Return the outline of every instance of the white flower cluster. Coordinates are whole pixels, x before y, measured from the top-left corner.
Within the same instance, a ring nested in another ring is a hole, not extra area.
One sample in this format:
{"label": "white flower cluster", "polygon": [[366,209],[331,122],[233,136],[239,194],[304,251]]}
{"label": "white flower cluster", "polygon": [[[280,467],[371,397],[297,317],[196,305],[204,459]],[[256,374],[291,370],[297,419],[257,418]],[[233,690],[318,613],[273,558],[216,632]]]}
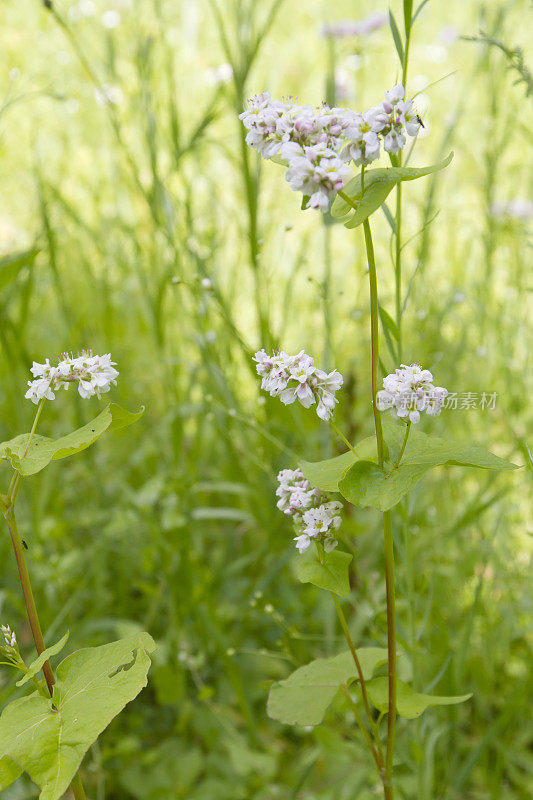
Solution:
{"label": "white flower cluster", "polygon": [[93,355],[91,351],[84,351],[75,358],[72,354],[62,353],[63,358],[55,367],[50,365],[48,358],[43,365],[34,361],[31,371],[34,377],[34,381],[28,381],[28,389],[24,397],[36,404],[44,398],[52,400],[56,398],[54,392],[61,388],[68,389],[70,383],[77,382],[79,395],[85,399],[94,395],[98,396],[109,391],[112,385],[116,385],[116,379],[119,373],[114,367],[115,363],[111,361],[111,354],[99,356]]}
{"label": "white flower cluster", "polygon": [[371,12],[368,16],[361,20],[344,20],[324,25],[321,29],[321,34],[323,37],[336,38],[341,38],[357,36],[366,36],[382,27],[387,21],[387,15],[382,12]]}
{"label": "white flower cluster", "polygon": [[313,540],[321,542],[326,552],[330,552],[339,544],[333,535],[333,531],[337,530],[342,522],[339,513],[342,508],[342,504],[336,501],[324,502],[325,496],[321,491],[313,488],[299,469],[294,470],[284,469],[277,476],[279,484],[275,494],[280,498],[276,506],[286,514],[292,516],[298,534],[294,539],[297,548],[301,554],[309,548]]}
{"label": "white flower cluster", "polygon": [[319,208],[326,212],[333,196],[347,184],[351,174],[347,163],[352,161],[357,165],[368,165],[379,157],[381,145],[391,154],[397,153],[406,143],[406,135],[415,136],[421,123],[410,100],[405,100],[405,88],[399,84],[386,93],[384,102],[360,114],[347,107],[330,108],[326,103],[317,109],[285,101],[273,100],[268,92],[257,95],[250,100],[247,108],[239,116],[247,130],[246,142],[266,159],[278,156],[288,165],[286,179],[294,191],[301,191],[307,199],[306,207]]}
{"label": "white flower cluster", "polygon": [[434,377],[429,370],[423,369],[417,362],[408,366],[404,364],[393,373],[384,378],[383,383],[384,389],[378,392],[376,399],[377,406],[380,411],[390,409],[394,418],[409,418],[410,422],[417,424],[420,420],[420,412],[425,410],[427,414],[436,416],[440,415],[444,401],[448,394],[448,390],[442,387],[435,387],[432,382]]}
{"label": "white flower cluster", "polygon": [[4,637],[5,644],[7,647],[14,648],[17,646],[17,641],[15,633],[11,630],[9,626],[3,625],[0,628],[0,629]]}
{"label": "white flower cluster", "polygon": [[336,369],[329,373],[315,367],[313,358],[302,351],[296,355],[290,355],[282,350],[274,351],[270,356],[264,349],[257,352],[254,357],[257,372],[262,378],[261,388],[269,392],[272,397],[279,396],[281,401],[285,404],[292,404],[297,398],[306,409],[318,401],[316,410],[319,417],[324,420],[329,420],[338,401],[334,394],[343,385],[343,377]]}

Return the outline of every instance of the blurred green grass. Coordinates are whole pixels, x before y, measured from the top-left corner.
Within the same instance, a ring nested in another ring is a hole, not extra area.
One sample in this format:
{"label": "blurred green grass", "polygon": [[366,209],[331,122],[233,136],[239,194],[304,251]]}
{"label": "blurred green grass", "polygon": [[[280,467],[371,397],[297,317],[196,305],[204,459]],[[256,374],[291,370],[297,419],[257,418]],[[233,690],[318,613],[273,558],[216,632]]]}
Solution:
{"label": "blurred green grass", "polygon": [[[21,495],[21,523],[48,640],[71,628],[71,647],[98,643],[142,626],[159,641],[150,687],[107,732],[85,760],[84,776],[92,798],[276,799],[371,799],[374,774],[342,702],[319,730],[286,729],[265,717],[266,683],[309,659],[343,648],[326,598],[295,581],[290,527],[274,506],[275,472],[294,463],[294,452],[311,459],[335,452],[336,445],[314,416],[261,396],[249,356],[267,344],[305,350],[346,376],[339,419],[354,438],[370,433],[367,285],[362,233],[324,224],[318,214],[299,212],[299,199],[284,182],[282,170],[244,149],[237,114],[245,97],[263,89],[316,104],[325,97],[331,61],[319,29],[323,22],[367,15],[373,3],[284,0],[253,54],[257,36],[269,20],[269,3],[233,2],[180,4],[173,2],[55,2],[65,29],[36,0],[3,3],[0,141],[4,177],[0,202],[0,255],[38,248],[36,260],[0,291],[0,437],[8,438],[31,425],[33,406],[22,399],[30,361],[82,346],[113,354],[122,372],[114,398],[133,409],[145,402],[148,412],[137,426],[24,483]],[[430,425],[437,432],[473,438],[503,456],[525,464],[531,432],[531,221],[494,216],[492,204],[532,196],[532,102],[497,48],[455,38],[484,31],[512,47],[521,45],[530,64],[530,3],[428,2],[414,29],[409,84],[411,94],[448,75],[416,99],[426,126],[411,163],[433,163],[453,148],[456,157],[444,174],[406,186],[405,199],[405,289],[415,275],[404,313],[404,359],[421,361],[450,391],[498,392],[495,410],[449,410]],[[507,476],[440,468],[418,486],[394,522],[398,559],[399,633],[418,689],[475,694],[466,706],[432,711],[399,730],[398,797],[420,800],[528,800],[533,790],[531,743],[531,642],[526,633],[531,616],[531,470]],[[360,644],[383,643],[386,627],[381,541],[374,513],[356,511],[344,524],[345,544],[356,552],[349,622]],[[377,103],[400,73],[390,32],[386,26],[368,38],[336,43],[335,60],[353,108]],[[7,535],[3,541],[2,615],[31,647]],[[393,312],[394,291],[388,220],[379,214],[374,225],[382,304]],[[43,416],[42,433],[62,432],[86,419],[88,406],[61,395]],[[214,85],[214,71],[230,59],[235,79]],[[5,798],[34,798],[31,786],[19,782]],[[111,29],[101,24],[104,11],[118,10],[121,22]],[[14,696],[12,677],[3,673],[0,699]],[[395,365],[383,342],[384,369]],[[102,85],[115,103],[101,103]]]}

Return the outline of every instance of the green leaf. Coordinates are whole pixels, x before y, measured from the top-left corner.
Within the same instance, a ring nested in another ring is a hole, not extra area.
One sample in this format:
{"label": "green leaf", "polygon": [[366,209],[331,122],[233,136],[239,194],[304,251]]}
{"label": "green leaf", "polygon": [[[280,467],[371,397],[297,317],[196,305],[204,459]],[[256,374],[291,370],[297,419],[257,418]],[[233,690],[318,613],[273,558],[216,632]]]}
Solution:
{"label": "green leaf", "polygon": [[19,687],[23,685],[36,675],[41,669],[44,663],[63,649],[69,637],[69,631],[67,631],[65,635],[54,645],[46,649],[39,655],[37,659],[32,662],[28,668],[26,674],[15,684]]}
{"label": "green leaf", "polygon": [[[459,696],[434,696],[415,692],[405,683],[398,681],[396,706],[398,714],[409,719],[418,718],[429,706],[436,706],[451,705],[461,703],[472,697],[471,693]],[[379,711],[388,713],[388,677],[378,677],[366,683],[367,692],[372,703]]]}
{"label": "green leaf", "polygon": [[396,323],[392,318],[388,312],[379,304],[379,313],[380,317],[383,327],[391,333],[398,342],[399,339],[399,334],[398,329]]}
{"label": "green leaf", "polygon": [[393,14],[391,10],[389,10],[389,21],[392,34],[394,42],[401,65],[403,66],[404,62],[404,52],[401,38],[397,24]]}
{"label": "green leaf", "polygon": [[87,448],[103,435],[106,430],[117,430],[125,427],[136,421],[144,412],[144,406],[137,413],[130,412],[115,403],[110,403],[99,415],[90,422],[73,432],[55,440],[39,435],[34,435],[26,455],[24,455],[30,434],[22,434],[10,440],[0,444],[0,461],[4,459],[9,460],[13,468],[19,471],[24,476],[35,474],[44,468],[53,460],[57,460],[70,456]]}
{"label": "green leaf", "polygon": [[11,759],[8,756],[0,757],[0,791],[2,791],[19,778],[22,773],[22,769]]}
{"label": "green leaf", "polygon": [[301,583],[310,583],[316,586],[333,592],[342,597],[348,597],[350,592],[349,577],[349,566],[353,556],[345,552],[336,549],[328,553],[324,552],[320,561],[314,548],[310,548],[296,558],[296,574]]}
{"label": "green leaf", "polygon": [[404,0],[403,6],[404,14],[404,24],[406,39],[408,39],[410,34],[412,22],[413,8],[413,0]]}
{"label": "green leaf", "polygon": [[103,646],[79,650],[62,661],[57,670],[53,700],[43,698],[36,693],[10,703],[0,716],[0,756],[10,758],[22,767],[41,789],[40,800],[59,800],[67,789],[89,747],[127,703],[134,699],[146,683],[150,659],[148,654],[156,647],[148,633],[141,633]]}
{"label": "green leaf", "polygon": [[345,224],[346,228],[354,228],[361,224],[376,210],[381,206],[392,189],[398,182],[416,179],[444,169],[451,161],[453,157],[453,151],[448,157],[438,164],[421,168],[405,167],[378,168],[365,171],[365,189],[363,195],[361,189],[361,175],[359,174],[348,183],[342,193],[350,198],[353,204],[349,203],[338,194],[332,206],[331,213],[334,217],[341,218],[353,211],[353,214]]}
{"label": "green leaf", "polygon": [[[487,469],[512,470],[518,467],[473,443],[465,443],[451,439],[434,437],[412,429],[405,452],[399,467],[395,469],[390,466],[382,468],[370,460],[356,461],[345,473],[339,482],[339,490],[347,500],[362,508],[373,507],[381,511],[389,510],[433,467],[443,465],[471,466]],[[384,429],[390,450],[390,459],[393,464],[400,452],[405,430],[404,426],[392,423],[390,419],[383,419]]]}
{"label": "green leaf", "polygon": [[35,259],[39,252],[39,248],[33,248],[19,253],[13,254],[0,258],[0,290],[15,280],[22,269],[27,266],[29,267],[33,266]]}
{"label": "green leaf", "polygon": [[327,492],[337,492],[339,482],[351,465],[359,458],[367,458],[371,459],[376,457],[376,450],[375,435],[358,442],[355,446],[357,457],[351,450],[337,457],[316,462],[300,461],[298,465],[312,486]]}
{"label": "green leaf", "polygon": [[310,462],[303,460],[299,461],[299,466],[305,476],[312,486],[323,491],[334,492],[338,490],[338,483],[341,478],[349,467],[353,464],[357,457],[351,450],[333,458],[317,462]]}
{"label": "green leaf", "polygon": [[[357,671],[350,650],[331,658],[316,660],[298,669],[287,678],[271,685],[266,711],[270,717],[286,724],[317,725],[321,723],[327,709],[335,698],[340,687],[358,679]],[[387,663],[387,650],[383,648],[369,647],[356,650],[365,681],[369,680],[377,667]]]}

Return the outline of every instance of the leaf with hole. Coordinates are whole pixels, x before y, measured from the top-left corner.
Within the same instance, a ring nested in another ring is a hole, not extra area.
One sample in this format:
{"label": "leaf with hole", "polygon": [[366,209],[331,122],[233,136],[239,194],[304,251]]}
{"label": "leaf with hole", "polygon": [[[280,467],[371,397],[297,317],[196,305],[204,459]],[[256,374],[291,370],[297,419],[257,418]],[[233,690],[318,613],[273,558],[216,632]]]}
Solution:
{"label": "leaf with hole", "polygon": [[0,460],[8,459],[12,467],[18,471],[24,476],[35,474],[44,468],[53,460],[58,460],[72,455],[89,447],[107,431],[118,430],[128,426],[140,418],[144,411],[144,406],[137,412],[130,412],[115,403],[110,403],[99,415],[90,422],[78,429],[64,436],[54,440],[37,434],[33,436],[27,453],[25,454],[30,434],[22,434],[10,440],[0,444]]}
{"label": "leaf with hole", "polygon": [[53,699],[47,699],[36,693],[12,702],[5,708],[0,718],[0,759],[8,758],[20,766],[41,789],[40,800],[59,800],[66,791],[88,749],[112,720],[146,685],[151,653],[156,646],[148,633],[142,633],[105,645],[76,651],[61,662],[57,670]]}
{"label": "leaf with hole", "polygon": [[[320,658],[298,669],[287,678],[271,685],[266,711],[270,717],[286,724],[317,725],[321,723],[328,708],[334,700],[340,687],[359,679],[351,652],[347,651],[331,658]],[[387,650],[383,648],[371,647],[357,649],[357,654],[365,681],[369,680],[377,668],[387,662]]]}
{"label": "leaf with hole", "polygon": [[[399,715],[409,719],[418,718],[428,707],[459,704],[473,697],[471,693],[459,696],[435,696],[415,692],[404,682],[398,680],[396,708]],[[377,677],[366,683],[368,695],[373,705],[380,711],[386,713],[388,712],[388,677]]]}

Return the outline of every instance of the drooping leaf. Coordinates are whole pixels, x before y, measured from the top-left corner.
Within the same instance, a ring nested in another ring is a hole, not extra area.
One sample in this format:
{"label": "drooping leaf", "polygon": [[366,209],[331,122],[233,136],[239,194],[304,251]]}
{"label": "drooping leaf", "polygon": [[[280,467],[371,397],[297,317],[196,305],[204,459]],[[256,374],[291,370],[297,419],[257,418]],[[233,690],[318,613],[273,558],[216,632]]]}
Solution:
{"label": "drooping leaf", "polygon": [[22,252],[5,256],[0,259],[0,290],[15,280],[22,269],[27,266],[32,267],[36,257],[39,252],[39,248],[33,248]]}
{"label": "drooping leaf", "polygon": [[73,432],[54,440],[40,435],[33,435],[27,454],[24,456],[30,434],[22,434],[10,440],[0,444],[0,461],[5,459],[9,460],[14,469],[18,470],[24,476],[35,474],[44,468],[53,460],[57,460],[70,456],[87,448],[103,435],[106,430],[117,430],[125,427],[136,421],[144,412],[144,406],[137,412],[130,412],[115,403],[110,403],[99,415],[90,422]]}
{"label": "drooping leaf", "polygon": [[345,552],[336,549],[328,553],[324,552],[320,560],[314,548],[310,548],[296,558],[296,574],[301,583],[310,583],[316,586],[333,592],[342,597],[348,597],[350,592],[349,577],[349,566],[353,556]]}
{"label": "drooping leaf", "polygon": [[[402,681],[398,681],[397,688],[397,699],[396,703],[397,713],[405,718],[412,719],[419,717],[428,707],[435,706],[451,705],[461,703],[472,697],[471,693],[459,696],[436,696],[418,693],[414,692],[409,686]],[[378,677],[366,682],[365,680],[368,695],[373,705],[381,712],[388,713],[388,677]]]}
{"label": "drooping leaf", "polygon": [[0,757],[8,757],[21,766],[41,789],[40,800],[59,800],[67,789],[89,747],[127,703],[134,699],[147,682],[147,674],[150,663],[149,653],[156,647],[148,633],[141,633],[103,646],[79,650],[64,659],[57,669],[53,700],[47,699],[36,693],[10,703],[0,716]]}
{"label": "drooping leaf", "polygon": [[381,206],[392,189],[398,182],[416,179],[444,169],[451,161],[453,157],[453,151],[448,157],[438,164],[421,168],[405,167],[378,168],[365,171],[365,188],[363,194],[361,190],[361,174],[358,175],[347,184],[342,193],[350,198],[352,204],[348,203],[340,194],[336,196],[331,209],[331,215],[340,219],[353,211],[352,215],[345,223],[346,228],[354,228],[361,224],[376,210]]}
{"label": "drooping leaf", "polygon": [[37,659],[32,662],[28,668],[26,674],[15,684],[19,687],[23,685],[36,675],[42,668],[43,664],[53,656],[59,653],[65,645],[69,636],[69,631],[67,631],[63,637],[54,645],[46,649],[39,655]]}
{"label": "drooping leaf", "polygon": [[310,462],[302,460],[299,463],[300,468],[313,487],[329,492],[337,492],[339,482],[349,467],[359,458],[374,458],[376,453],[375,435],[358,442],[355,446],[356,456],[351,450],[337,457],[316,462]]}
{"label": "drooping leaf", "polygon": [[[356,461],[344,474],[339,481],[339,490],[348,501],[361,508],[372,507],[382,511],[390,509],[433,467],[443,465],[469,466],[497,470],[512,470],[519,467],[495,455],[476,444],[431,436],[412,429],[400,466],[395,469],[389,463],[382,468],[369,460]],[[390,424],[384,421],[384,429],[390,449],[390,460],[394,463],[401,447],[404,431],[403,426]]]}
{"label": "drooping leaf", "polygon": [[0,757],[0,791],[4,790],[20,777],[23,771],[12,759],[7,756]]}
{"label": "drooping leaf", "polygon": [[[347,651],[331,658],[316,660],[298,669],[287,678],[272,685],[269,692],[267,712],[270,717],[286,724],[317,725],[321,723],[327,709],[333,701],[340,687],[359,679],[351,652]],[[371,647],[356,650],[365,681],[371,678],[376,668],[387,662],[387,649]]]}

